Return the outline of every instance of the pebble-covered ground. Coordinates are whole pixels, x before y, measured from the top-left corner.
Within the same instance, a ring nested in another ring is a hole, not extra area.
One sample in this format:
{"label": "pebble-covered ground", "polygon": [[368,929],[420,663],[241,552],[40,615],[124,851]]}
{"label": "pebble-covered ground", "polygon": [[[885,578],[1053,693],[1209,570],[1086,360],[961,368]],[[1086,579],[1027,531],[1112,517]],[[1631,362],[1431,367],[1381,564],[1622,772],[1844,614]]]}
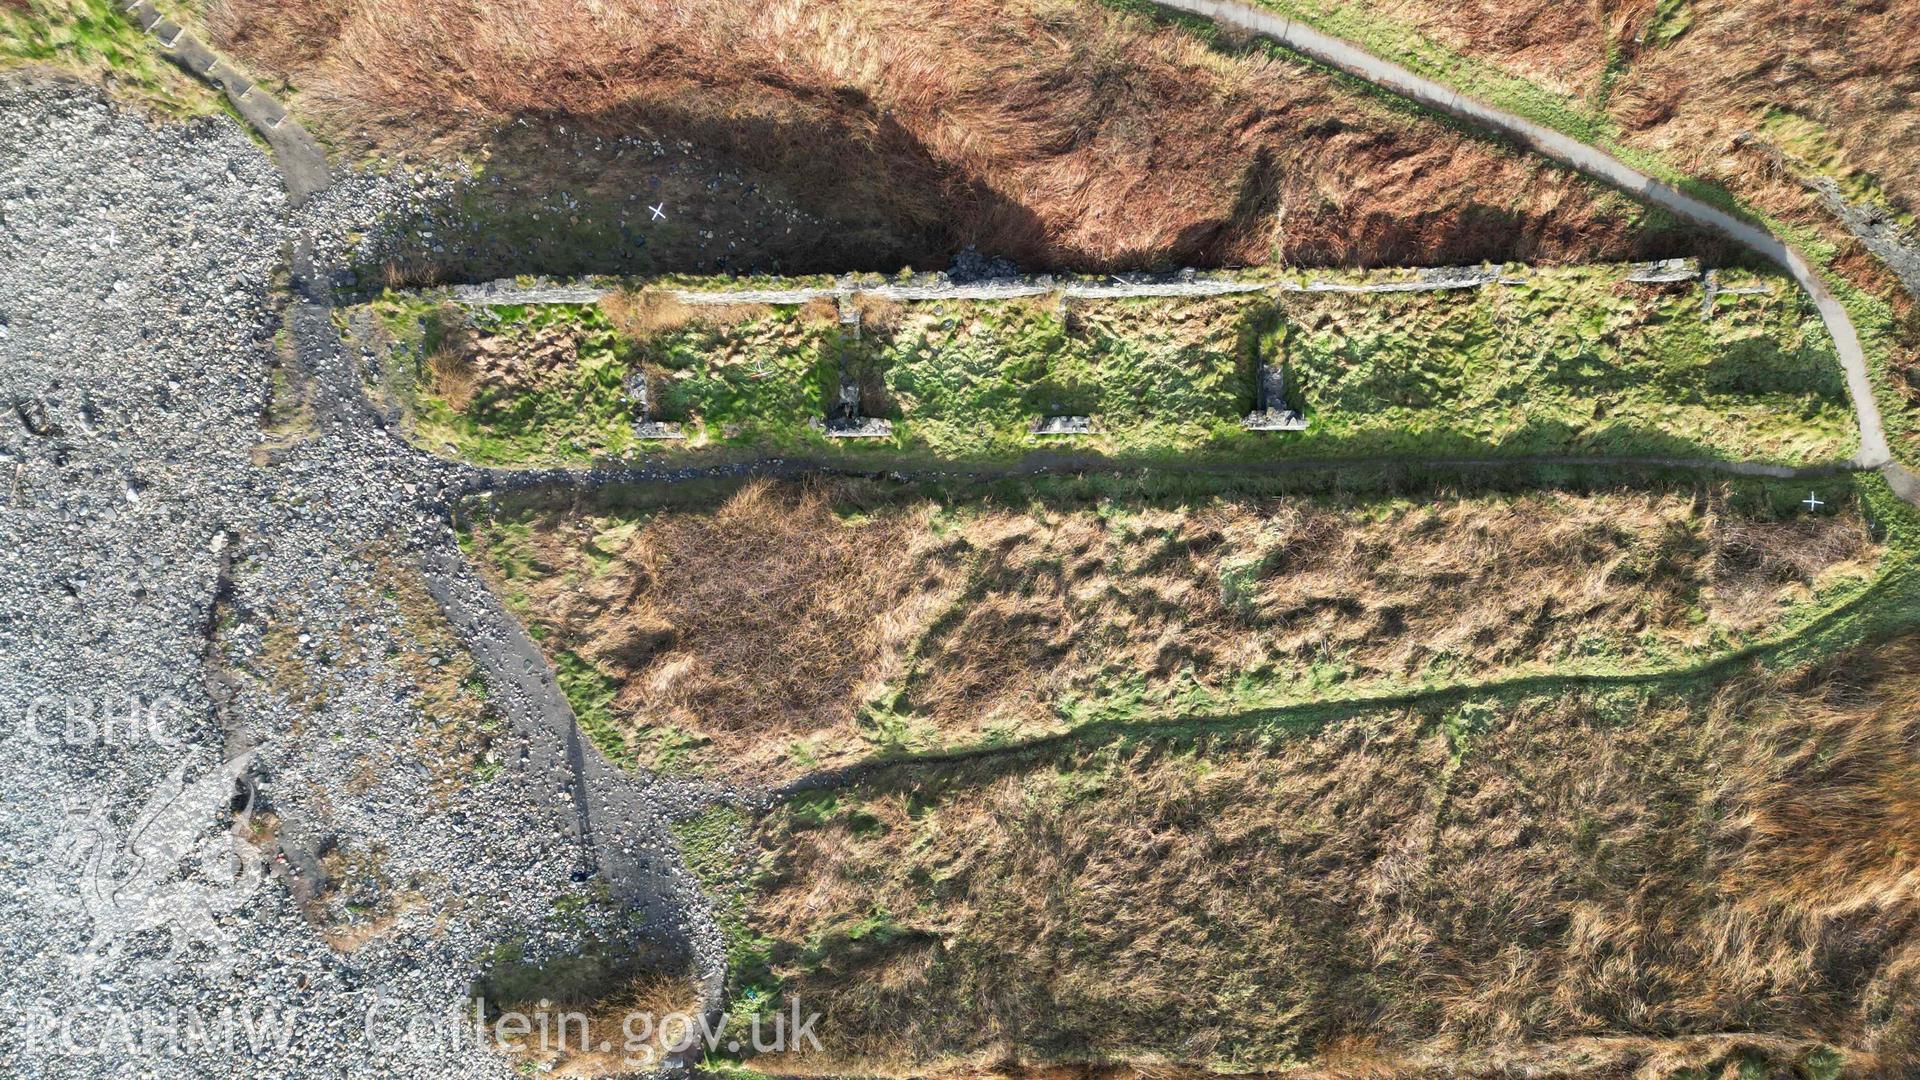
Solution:
{"label": "pebble-covered ground", "polygon": [[617,773],[579,745],[544,663],[463,563],[446,522],[446,502],[475,478],[403,447],[360,402],[360,356],[340,339],[322,283],[417,186],[355,174],[291,216],[274,165],[230,119],[156,124],[71,83],[0,79],[0,715],[12,738],[0,764],[0,1065],[7,1076],[506,1076],[513,1063],[461,1032],[471,984],[503,946],[536,959],[586,950],[597,935],[677,941],[715,992],[718,933],[664,831],[664,813],[695,809],[699,794]]}

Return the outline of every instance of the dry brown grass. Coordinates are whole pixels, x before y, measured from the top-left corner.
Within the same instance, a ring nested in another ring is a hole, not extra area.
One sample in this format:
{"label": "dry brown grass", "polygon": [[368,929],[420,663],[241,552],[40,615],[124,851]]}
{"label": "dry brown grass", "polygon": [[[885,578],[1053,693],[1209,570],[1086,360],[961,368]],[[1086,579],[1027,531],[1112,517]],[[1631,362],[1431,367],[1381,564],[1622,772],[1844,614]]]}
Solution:
{"label": "dry brown grass", "polygon": [[839,317],[838,303],[826,297],[815,297],[799,307],[799,321],[808,325],[817,325],[837,324]]}
{"label": "dry brown grass", "polygon": [[345,626],[310,650],[300,639],[304,626],[297,612],[283,612],[266,620],[258,652],[242,661],[241,670],[295,708],[294,731],[298,732],[305,718],[320,715],[336,697],[346,691],[348,683],[332,663],[314,663],[315,655],[353,665],[365,657],[365,644]]}
{"label": "dry brown grass", "polygon": [[[1410,24],[1452,48],[1488,60],[1562,93],[1596,99],[1611,43],[1623,53],[1624,70],[1606,100],[1609,112],[1629,131],[1629,141],[1679,157],[1687,169],[1744,183],[1753,164],[1726,155],[1734,134],[1754,127],[1767,107],[1788,105],[1817,121],[1844,148],[1848,166],[1877,180],[1910,211],[1920,209],[1920,121],[1906,96],[1920,81],[1920,10],[1907,3],[1736,0],[1685,5],[1692,25],[1668,44],[1643,41],[1656,5],[1650,0],[1613,0],[1589,6],[1534,0],[1472,0],[1468,3],[1398,0],[1381,14]],[[1321,6],[1336,7],[1342,0],[1320,0]]]}
{"label": "dry brown grass", "polygon": [[489,332],[476,327],[466,312],[448,304],[435,316],[442,332],[438,342],[426,358],[429,390],[455,409],[466,409],[483,391],[503,396],[540,388],[577,370],[582,334],[576,327],[560,323],[512,326],[505,332]]}
{"label": "dry brown grass", "polygon": [[[553,1034],[543,1043],[538,1035],[503,1038],[509,1056],[543,1075],[587,1078],[629,1076],[655,1066],[692,1031],[696,1032],[703,1005],[697,986],[689,978],[653,973],[636,976],[610,995],[592,1000],[555,1001],[543,998],[532,1001],[499,1003],[502,1010],[527,1016],[537,1033],[543,1029]],[[663,1026],[663,1018],[678,1018]],[[680,1026],[689,1019],[693,1028]]]}
{"label": "dry brown grass", "polygon": [[1457,500],[1375,514],[1291,500],[1229,499],[1100,511],[1081,503],[962,503],[948,512],[928,502],[888,500],[862,485],[779,486],[756,482],[709,511],[665,510],[638,522],[555,514],[533,517],[529,549],[479,533],[482,561],[538,566],[499,587],[526,593],[529,615],[552,647],[579,652],[612,678],[622,720],[636,730],[670,727],[711,740],[695,760],[735,776],[791,775],[809,757],[830,763],[903,737],[863,713],[863,706],[900,718],[917,746],[973,741],[988,732],[1031,734],[1057,729],[1066,698],[1143,694],[1142,714],[1175,709],[1174,696],[1203,689],[1226,709],[1245,678],[1279,690],[1340,682],[1344,689],[1488,678],[1578,664],[1602,670],[1636,666],[1648,651],[1706,650],[1713,635],[1760,634],[1829,574],[1865,573],[1879,553],[1856,517],[1789,523],[1746,520],[1725,511],[1714,498],[1628,494]]}
{"label": "dry brown grass", "polygon": [[899,326],[906,313],[905,305],[886,297],[868,293],[859,293],[853,299],[853,304],[859,314],[862,326],[867,329],[879,332],[891,332]]}
{"label": "dry brown grass", "polygon": [[555,120],[596,133],[685,139],[834,220],[884,220],[908,260],[942,260],[963,243],[1032,263],[1096,268],[1164,262],[1259,263],[1270,261],[1448,262],[1495,258],[1557,259],[1628,255],[1640,245],[1631,208],[1580,180],[1423,121],[1388,113],[1318,72],[1258,54],[1226,58],[1187,36],[1093,4],[1048,0],[855,0],[610,1],[585,7],[567,0],[251,0],[215,4],[208,19],[219,43],[302,87],[302,106],[350,139],[358,133],[396,150],[481,144],[513,119]]}
{"label": "dry brown grass", "polygon": [[603,297],[598,305],[614,326],[635,341],[645,342],[655,337],[693,325],[723,327],[758,321],[770,315],[772,310],[769,306],[756,304],[728,304],[718,305],[690,304],[663,290],[644,289],[639,291],[617,290]]}
{"label": "dry brown grass", "polygon": [[388,934],[404,915],[429,903],[420,879],[395,882],[388,873],[388,854],[384,847],[377,844],[368,848],[335,845],[320,856],[319,863],[323,876],[320,889],[305,900],[302,913],[317,928],[323,940],[338,953],[351,954]]}
{"label": "dry brown grass", "polygon": [[[673,726],[708,737],[720,759],[751,760],[811,732],[849,725],[877,656],[899,632],[890,611],[906,598],[906,565],[894,556],[906,538],[901,520],[851,527],[837,518],[826,487],[781,488],[762,482],[748,485],[711,512],[663,515],[642,529],[618,528],[597,536],[595,525],[575,519],[552,520],[540,546],[556,574],[532,585],[534,623],[558,630],[561,642],[619,675],[618,707],[644,724]],[[608,571],[581,575],[587,543],[613,558]]]}
{"label": "dry brown grass", "polygon": [[[432,597],[419,570],[390,552],[379,552],[373,558],[383,605],[398,615],[402,647],[389,655],[390,664],[409,687],[419,723],[405,748],[407,760],[426,769],[432,781],[428,797],[439,804],[476,777],[492,758],[493,736],[504,723],[480,688],[483,684],[477,662]],[[372,605],[374,601],[363,595],[355,600]]]}
{"label": "dry brown grass", "polygon": [[634,340],[644,341],[658,335],[680,329],[694,322],[698,310],[666,292],[652,289],[636,292],[621,290],[607,294],[599,302],[600,309],[615,327]]}
{"label": "dry brown grass", "polygon": [[[820,1011],[829,1060],[843,1073],[991,1072],[1009,1065],[1101,1060],[1270,1067],[1303,1060],[1330,1076],[1672,1077],[1684,1066],[1731,1078],[1752,1058],[1789,1069],[1822,1042],[1844,1050],[1850,1076],[1903,1078],[1920,1054],[1920,640],[1908,639],[1807,674],[1743,677],[1702,701],[1543,700],[1479,714],[1468,737],[1436,715],[1378,714],[1306,735],[1126,749],[1074,748],[1018,758],[892,771],[770,819],[761,832],[774,871],[754,916],[791,994]],[[769,1072],[813,1071],[804,1060],[762,1062]]]}
{"label": "dry brown grass", "polygon": [[456,411],[463,411],[471,404],[479,383],[479,371],[468,342],[462,336],[448,335],[427,358],[432,392]]}
{"label": "dry brown grass", "polygon": [[711,515],[675,516],[645,531],[630,553],[640,574],[634,598],[650,601],[649,607],[620,613],[636,616],[641,631],[595,651],[596,655],[628,658],[651,651],[654,641],[643,629],[661,624],[673,628],[673,652],[657,659],[661,674],[634,706],[686,713],[702,718],[702,725],[757,738],[782,729],[787,714],[830,720],[850,709],[869,658],[881,644],[883,617],[898,595],[901,573],[889,572],[885,562],[902,537],[893,522],[866,528],[847,527],[835,516],[824,489],[781,491],[762,483],[749,485]]}
{"label": "dry brown grass", "polygon": [[385,288],[399,290],[429,288],[443,283],[438,261],[416,256],[390,259],[382,263],[379,269],[380,281]]}

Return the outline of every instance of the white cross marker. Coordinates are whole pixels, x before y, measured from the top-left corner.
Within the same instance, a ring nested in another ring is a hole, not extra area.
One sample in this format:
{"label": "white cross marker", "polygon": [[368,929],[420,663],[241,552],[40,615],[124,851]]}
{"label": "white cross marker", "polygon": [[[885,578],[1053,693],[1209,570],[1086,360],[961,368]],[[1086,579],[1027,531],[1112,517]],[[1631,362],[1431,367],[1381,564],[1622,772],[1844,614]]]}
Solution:
{"label": "white cross marker", "polygon": [[652,216],[651,220],[664,220],[666,216],[664,213],[664,203],[649,206]]}
{"label": "white cross marker", "polygon": [[1803,504],[1807,507],[1810,512],[1815,511],[1826,504],[1821,500],[1811,491],[1807,500],[1803,500]]}

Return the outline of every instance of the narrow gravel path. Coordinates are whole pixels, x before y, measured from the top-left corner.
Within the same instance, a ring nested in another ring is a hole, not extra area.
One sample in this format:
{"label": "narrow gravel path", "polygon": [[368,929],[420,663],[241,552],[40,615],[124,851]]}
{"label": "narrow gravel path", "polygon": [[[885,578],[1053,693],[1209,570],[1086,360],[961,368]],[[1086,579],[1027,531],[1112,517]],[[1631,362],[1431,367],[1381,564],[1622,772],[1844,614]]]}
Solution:
{"label": "narrow gravel path", "polygon": [[632,484],[672,484],[704,480],[753,477],[777,479],[806,476],[884,477],[899,482],[982,482],[1053,475],[1157,473],[1230,476],[1279,475],[1360,469],[1489,471],[1515,467],[1593,467],[1613,469],[1664,469],[1711,474],[1789,479],[1816,479],[1864,469],[1854,460],[1799,467],[1760,462],[1668,457],[1624,457],[1597,455],[1545,455],[1457,458],[1309,458],[1248,462],[1135,464],[1094,455],[1038,452],[1011,463],[982,466],[836,462],[806,457],[770,458],[719,464],[655,465],[603,468],[484,468],[467,472],[467,492],[500,492],[558,488],[582,491]]}
{"label": "narrow gravel path", "polygon": [[[521,782],[567,812],[580,875],[606,883],[609,898],[637,913],[644,924],[691,956],[709,1014],[717,1018],[725,1000],[724,943],[708,897],[685,865],[668,825],[736,795],[701,782],[623,769],[594,749],[585,737],[547,657],[476,572],[446,527],[416,533],[417,563],[429,593],[486,676],[492,700],[524,742],[511,767]],[[332,315],[331,267],[316,260],[310,236],[293,239],[291,275],[295,293],[288,319],[301,377],[315,389],[314,403],[324,425],[365,448],[346,459],[374,463],[386,488],[404,490],[412,507],[439,523],[447,522],[452,500],[485,479],[480,470],[419,451],[390,429],[364,391],[353,342],[343,342]],[[334,456],[325,452],[309,459],[325,462]]]}
{"label": "narrow gravel path", "polygon": [[1913,491],[1912,478],[1894,465],[1858,335],[1844,306],[1799,252],[1764,229],[1641,172],[1608,153],[1538,123],[1491,106],[1309,26],[1237,0],[1156,0],[1161,6],[1253,32],[1322,63],[1421,104],[1511,137],[1530,149],[1696,223],[1715,229],[1787,270],[1813,298],[1836,344],[1862,436],[1856,462],[1864,468],[1885,469],[1897,490]]}

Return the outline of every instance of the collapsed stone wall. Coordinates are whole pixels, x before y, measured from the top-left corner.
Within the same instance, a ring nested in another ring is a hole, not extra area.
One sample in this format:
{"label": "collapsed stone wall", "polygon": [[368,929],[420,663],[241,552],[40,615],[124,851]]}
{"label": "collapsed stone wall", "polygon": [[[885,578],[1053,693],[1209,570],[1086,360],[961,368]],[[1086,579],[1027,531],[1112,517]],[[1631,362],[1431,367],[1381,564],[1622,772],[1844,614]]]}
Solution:
{"label": "collapsed stone wall", "polygon": [[[698,305],[747,304],[798,305],[821,299],[843,301],[858,294],[898,301],[968,300],[991,301],[1054,295],[1064,299],[1096,300],[1157,297],[1203,297],[1265,292],[1398,293],[1474,289],[1496,284],[1523,284],[1532,272],[1526,267],[1467,266],[1412,269],[1390,279],[1357,283],[1314,279],[1304,282],[1253,273],[1206,273],[1190,270],[1159,274],[1132,274],[1092,277],[1025,275],[959,282],[945,273],[930,273],[894,280],[848,274],[829,285],[768,286],[757,284],[718,288],[665,290],[677,301]],[[424,291],[420,295],[444,297],[469,306],[517,304],[593,304],[621,288],[611,278],[569,282],[544,279],[512,279]],[[1703,278],[1698,260],[1675,259],[1621,265],[1623,280],[1644,284],[1679,283]]]}

